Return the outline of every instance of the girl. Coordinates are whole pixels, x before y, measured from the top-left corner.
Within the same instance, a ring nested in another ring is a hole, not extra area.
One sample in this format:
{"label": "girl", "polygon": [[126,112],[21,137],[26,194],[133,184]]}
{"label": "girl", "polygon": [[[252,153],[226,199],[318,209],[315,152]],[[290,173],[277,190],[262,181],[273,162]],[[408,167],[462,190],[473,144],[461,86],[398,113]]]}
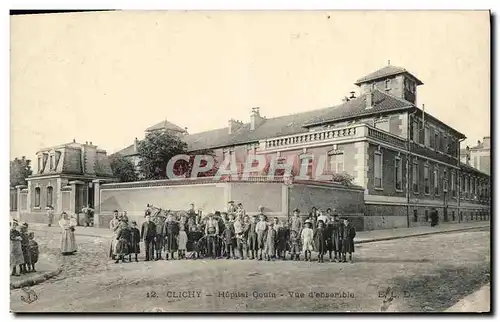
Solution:
{"label": "girl", "polygon": [[69,215],[65,212],[63,212],[59,221],[59,224],[62,230],[61,242],[60,245],[61,253],[64,255],[69,255],[75,253],[77,249],[74,231],[74,226],[71,225]]}
{"label": "girl", "polygon": [[39,248],[38,244],[34,239],[34,232],[30,232],[29,235],[29,251],[30,253],[31,267],[28,268],[33,272],[36,272],[35,265],[38,261],[39,255]]}
{"label": "girl", "polygon": [[311,261],[311,252],[313,249],[313,244],[314,234],[312,228],[312,224],[310,220],[309,219],[305,221],[305,229],[304,227],[301,234],[301,238],[303,247],[303,251],[305,255],[305,261]]}
{"label": "girl", "polygon": [[267,261],[270,261],[271,259],[275,260],[276,249],[277,233],[275,229],[274,228],[274,224],[273,222],[269,222],[269,226],[265,235],[265,256]]}
{"label": "girl", "polygon": [[116,248],[116,259],[115,263],[119,263],[121,259],[123,264],[125,261],[125,256],[129,254],[129,250],[128,248],[130,239],[130,230],[128,229],[128,225],[125,221],[121,221],[120,226],[117,237]]}
{"label": "girl", "polygon": [[130,232],[130,243],[129,260],[131,263],[131,254],[135,254],[135,262],[138,262],[138,255],[140,252],[140,232],[138,228],[137,229],[137,225],[136,221],[132,221],[131,223]]}
{"label": "girl", "polygon": [[185,229],[185,224],[181,224],[179,225],[178,244],[178,259],[185,259],[187,242],[187,235]]}
{"label": "girl", "polygon": [[18,229],[18,222],[15,218],[10,226],[11,226],[10,233],[10,264],[12,268],[11,276],[20,276],[20,274],[16,272],[16,267],[21,265],[24,263],[24,259],[22,250],[21,241],[21,235]]}

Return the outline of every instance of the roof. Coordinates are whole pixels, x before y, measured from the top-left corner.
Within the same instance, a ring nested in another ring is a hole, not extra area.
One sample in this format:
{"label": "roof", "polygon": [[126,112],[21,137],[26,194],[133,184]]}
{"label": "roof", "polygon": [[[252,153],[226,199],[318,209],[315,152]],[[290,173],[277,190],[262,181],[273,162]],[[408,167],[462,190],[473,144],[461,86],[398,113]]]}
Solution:
{"label": "roof", "polygon": [[152,131],[165,129],[170,130],[181,132],[185,132],[186,130],[177,125],[172,123],[165,119],[165,120],[158,123],[146,129],[146,132],[150,132]]}
{"label": "roof", "polygon": [[480,170],[465,163],[461,162],[460,163],[460,167],[462,170],[466,170],[470,172],[474,172],[485,176],[490,176],[490,175]]}
{"label": "roof", "polygon": [[368,94],[364,94],[340,105],[329,108],[322,113],[317,113],[316,117],[309,120],[304,124],[307,126],[318,125],[324,123],[369,115],[376,113],[385,112],[408,108],[414,107],[414,105],[406,100],[400,99],[382,91],[375,89],[373,92],[373,107],[369,109],[366,108],[366,98]]}
{"label": "roof", "polygon": [[369,74],[368,75],[361,78],[356,81],[355,84],[359,86],[360,84],[379,79],[397,75],[402,74],[407,74],[409,75],[417,81],[417,85],[421,85],[424,83],[421,81],[416,77],[410,73],[404,68],[399,67],[390,65],[388,65]]}

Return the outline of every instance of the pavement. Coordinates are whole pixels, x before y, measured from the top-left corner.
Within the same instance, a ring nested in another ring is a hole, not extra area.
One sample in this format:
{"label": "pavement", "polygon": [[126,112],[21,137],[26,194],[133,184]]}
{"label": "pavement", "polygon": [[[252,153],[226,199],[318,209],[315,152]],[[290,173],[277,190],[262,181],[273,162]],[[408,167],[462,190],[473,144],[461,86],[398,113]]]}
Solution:
{"label": "pavement", "polygon": [[61,267],[57,261],[54,257],[46,254],[40,254],[38,263],[35,266],[36,272],[29,273],[18,276],[10,276],[10,288],[15,289],[35,285],[43,282],[58,275],[61,271]]}
{"label": "pavement", "polygon": [[464,298],[448,309],[444,312],[452,312],[456,313],[463,312],[468,312],[483,313],[490,312],[491,308],[490,300],[491,298],[490,287],[490,283],[488,283],[472,294]]}
{"label": "pavement", "polygon": [[[367,231],[361,231],[356,233],[355,244],[359,244],[404,238],[422,236],[439,233],[448,233],[452,232],[477,229],[490,227],[490,222],[486,221],[482,221],[478,222],[473,222],[442,224],[435,227],[425,226],[420,226],[408,228],[386,229]],[[104,228],[84,227],[77,227],[75,233],[77,235],[101,238],[111,238],[112,234],[109,230]],[[43,232],[61,233],[60,228],[56,226],[48,227],[46,224],[30,223],[29,226],[31,230]]]}

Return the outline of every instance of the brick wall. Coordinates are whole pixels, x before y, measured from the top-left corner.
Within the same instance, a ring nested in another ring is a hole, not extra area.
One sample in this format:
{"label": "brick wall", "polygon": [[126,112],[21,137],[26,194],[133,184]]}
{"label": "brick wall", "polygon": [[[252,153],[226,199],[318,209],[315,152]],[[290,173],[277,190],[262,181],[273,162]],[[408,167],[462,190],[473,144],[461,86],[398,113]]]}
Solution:
{"label": "brick wall", "polygon": [[[53,188],[52,193],[52,205],[56,210],[58,199],[57,201],[56,186],[56,178],[48,178],[44,179],[42,178],[40,179],[35,179],[31,180],[31,203],[32,209],[27,210],[30,212],[41,213],[45,213],[45,209],[47,205],[47,189],[50,185]],[[37,187],[41,188],[40,189],[40,206],[37,208],[35,208],[35,192]]]}

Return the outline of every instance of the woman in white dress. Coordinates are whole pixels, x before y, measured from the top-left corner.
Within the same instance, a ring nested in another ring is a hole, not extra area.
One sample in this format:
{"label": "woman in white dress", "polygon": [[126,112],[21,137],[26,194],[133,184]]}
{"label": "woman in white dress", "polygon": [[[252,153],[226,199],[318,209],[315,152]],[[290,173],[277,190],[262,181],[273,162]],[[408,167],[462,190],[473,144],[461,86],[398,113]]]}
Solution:
{"label": "woman in white dress", "polygon": [[311,253],[313,249],[314,233],[312,227],[311,229],[312,223],[309,219],[305,221],[305,228],[302,229],[301,236],[303,248],[304,249],[302,249],[305,255],[305,261],[311,261]]}
{"label": "woman in white dress", "polygon": [[70,218],[67,213],[63,212],[59,221],[59,224],[62,230],[61,245],[61,251],[63,255],[69,255],[75,253],[77,249],[74,231],[75,230],[74,225],[74,220],[70,220]]}

